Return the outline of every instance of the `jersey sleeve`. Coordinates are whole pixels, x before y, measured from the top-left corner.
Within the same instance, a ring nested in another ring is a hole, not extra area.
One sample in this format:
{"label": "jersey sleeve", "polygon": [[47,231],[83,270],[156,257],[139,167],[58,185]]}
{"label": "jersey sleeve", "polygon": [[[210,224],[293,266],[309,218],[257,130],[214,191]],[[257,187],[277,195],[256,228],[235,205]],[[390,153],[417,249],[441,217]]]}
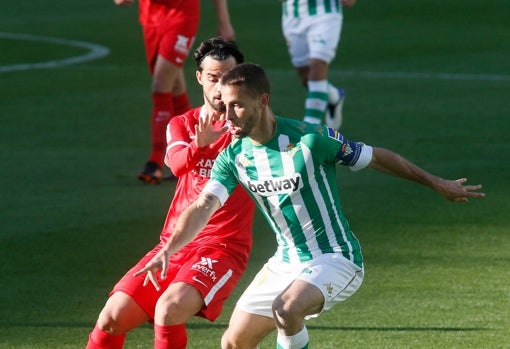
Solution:
{"label": "jersey sleeve", "polygon": [[212,169],[211,177],[202,192],[209,192],[216,196],[220,200],[221,206],[225,203],[238,184],[238,180],[229,164],[234,162],[234,160],[229,158],[227,148],[218,155]]}
{"label": "jersey sleeve", "polygon": [[220,182],[216,180],[212,179],[210,179],[207,183],[203,190],[203,192],[207,192],[212,194],[216,196],[219,200],[222,206],[224,205],[227,200],[229,196],[229,194],[226,187]]}
{"label": "jersey sleeve", "polygon": [[194,140],[190,136],[190,128],[195,126],[189,124],[188,120],[184,116],[175,117],[171,119],[167,127],[166,135],[167,139],[167,147],[164,162],[171,170],[174,175],[181,176],[193,169],[197,163],[201,159],[200,150]]}
{"label": "jersey sleeve", "polygon": [[350,167],[351,171],[358,171],[368,166],[372,158],[372,147],[361,142],[355,142],[347,139],[338,131],[334,129],[326,127],[327,135],[329,142],[334,142],[337,147],[340,146],[335,156],[335,163]]}

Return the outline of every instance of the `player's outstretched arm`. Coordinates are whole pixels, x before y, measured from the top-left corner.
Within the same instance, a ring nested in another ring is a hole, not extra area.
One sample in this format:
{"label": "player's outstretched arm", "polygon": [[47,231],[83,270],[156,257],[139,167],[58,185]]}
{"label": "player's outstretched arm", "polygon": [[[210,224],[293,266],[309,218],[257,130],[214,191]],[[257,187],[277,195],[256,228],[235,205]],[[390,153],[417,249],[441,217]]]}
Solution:
{"label": "player's outstretched arm", "polygon": [[218,23],[217,31],[217,35],[222,36],[225,40],[229,40],[231,41],[235,40],[235,32],[231,23],[230,16],[228,8],[227,0],[213,0],[215,6]]}
{"label": "player's outstretched arm", "polygon": [[463,185],[468,180],[465,178],[454,180],[447,180],[431,174],[417,166],[401,156],[389,150],[382,148],[374,147],[370,167],[376,170],[399,177],[420,183],[431,188],[450,201],[459,202],[467,202],[469,198],[485,197],[485,193],[479,192],[481,185]]}
{"label": "player's outstretched arm", "polygon": [[141,269],[133,275],[138,276],[147,273],[145,277],[144,285],[148,285],[149,280],[153,285],[159,291],[160,287],[155,273],[161,268],[161,279],[165,280],[168,270],[169,257],[194,239],[197,234],[205,227],[211,217],[221,205],[218,198],[210,193],[206,192],[202,192],[195,202],[190,205],[181,215],[177,221],[175,229],[170,236],[168,240],[161,250]]}

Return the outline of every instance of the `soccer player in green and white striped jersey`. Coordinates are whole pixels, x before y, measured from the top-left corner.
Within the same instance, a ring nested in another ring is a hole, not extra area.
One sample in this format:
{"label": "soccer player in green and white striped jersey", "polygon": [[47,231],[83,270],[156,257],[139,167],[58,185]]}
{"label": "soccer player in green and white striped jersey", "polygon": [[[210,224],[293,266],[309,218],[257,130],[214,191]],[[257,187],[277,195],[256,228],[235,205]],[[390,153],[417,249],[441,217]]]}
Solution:
{"label": "soccer player in green and white striped jersey", "polygon": [[336,130],[327,127],[281,117],[274,114],[269,105],[270,83],[262,68],[254,64],[244,63],[233,68],[222,76],[219,87],[231,133],[235,140],[218,156],[213,167],[211,178],[196,201],[180,216],[172,235],[159,253],[137,274],[146,273],[149,280],[156,280],[156,270],[162,269],[162,276],[167,272],[169,256],[193,239],[210,217],[225,201],[239,182],[250,195],[264,214],[276,236],[278,247],[276,252],[267,262],[240,298],[230,320],[229,327],[222,338],[222,349],[253,348],[270,332],[277,330],[277,349],[308,349],[309,336],[303,320],[315,317],[351,296],[361,285],[364,272],[363,261],[360,246],[343,213],[336,183],[335,168],[338,163],[356,170],[368,167],[428,186],[451,201],[465,202],[472,197],[481,197],[485,194],[478,191],[481,185],[464,185],[466,179],[446,180],[431,174],[391,151],[348,140]]}
{"label": "soccer player in green and white striped jersey", "polygon": [[362,168],[371,161],[371,148],[345,139],[338,131],[322,126],[284,118],[275,117],[275,133],[272,138],[262,145],[255,144],[247,137],[235,142],[215,160],[216,174],[215,181],[210,183],[208,188],[223,200],[223,187],[229,192],[240,182],[254,199],[275,232],[278,242],[278,249],[275,256],[280,262],[288,264],[305,263],[325,253],[339,253],[358,267],[362,268],[362,256],[358,241],[350,229],[341,209],[336,179],[335,165],[339,162],[347,166]]}
{"label": "soccer player in green and white striped jersey", "polygon": [[327,126],[332,128],[339,129],[342,122],[342,109],[345,96],[344,89],[336,87],[328,80],[328,69],[336,54],[341,35],[343,22],[343,7],[352,7],[357,0],[282,0],[282,31],[285,39],[292,64],[296,70],[301,82],[307,89],[307,95],[305,101],[305,109],[304,120],[313,123],[321,123],[324,119]]}

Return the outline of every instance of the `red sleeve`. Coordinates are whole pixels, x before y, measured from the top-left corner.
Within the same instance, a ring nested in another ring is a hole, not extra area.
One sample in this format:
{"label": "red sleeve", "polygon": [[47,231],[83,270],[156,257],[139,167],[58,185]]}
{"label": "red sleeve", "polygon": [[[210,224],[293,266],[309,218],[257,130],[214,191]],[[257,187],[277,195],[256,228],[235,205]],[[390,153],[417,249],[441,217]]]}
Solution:
{"label": "red sleeve", "polygon": [[197,123],[200,108],[194,109],[180,116],[175,117],[170,120],[167,129],[167,148],[165,158],[165,163],[171,170],[174,175],[178,177],[190,171],[201,159],[200,153],[200,148],[198,148],[194,137],[195,133],[195,126]]}

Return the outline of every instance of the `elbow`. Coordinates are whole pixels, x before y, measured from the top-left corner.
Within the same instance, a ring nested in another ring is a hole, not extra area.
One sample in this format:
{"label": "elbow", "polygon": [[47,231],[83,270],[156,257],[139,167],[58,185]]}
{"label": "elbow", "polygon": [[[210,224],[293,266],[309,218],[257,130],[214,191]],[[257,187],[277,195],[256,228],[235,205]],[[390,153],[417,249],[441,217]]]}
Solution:
{"label": "elbow", "polygon": [[197,209],[201,212],[203,219],[207,220],[219,209],[221,205],[219,199],[214,195],[210,193],[206,192],[202,192],[196,202]]}
{"label": "elbow", "polygon": [[172,153],[168,152],[165,154],[164,163],[171,171],[173,175],[177,177],[181,177],[181,176],[185,175],[188,170],[188,169],[185,163],[183,167],[178,161],[172,161]]}
{"label": "elbow", "polygon": [[170,157],[168,153],[169,152],[166,152],[164,160],[164,164],[169,168],[172,170],[172,174],[173,172],[173,170],[171,164]]}

